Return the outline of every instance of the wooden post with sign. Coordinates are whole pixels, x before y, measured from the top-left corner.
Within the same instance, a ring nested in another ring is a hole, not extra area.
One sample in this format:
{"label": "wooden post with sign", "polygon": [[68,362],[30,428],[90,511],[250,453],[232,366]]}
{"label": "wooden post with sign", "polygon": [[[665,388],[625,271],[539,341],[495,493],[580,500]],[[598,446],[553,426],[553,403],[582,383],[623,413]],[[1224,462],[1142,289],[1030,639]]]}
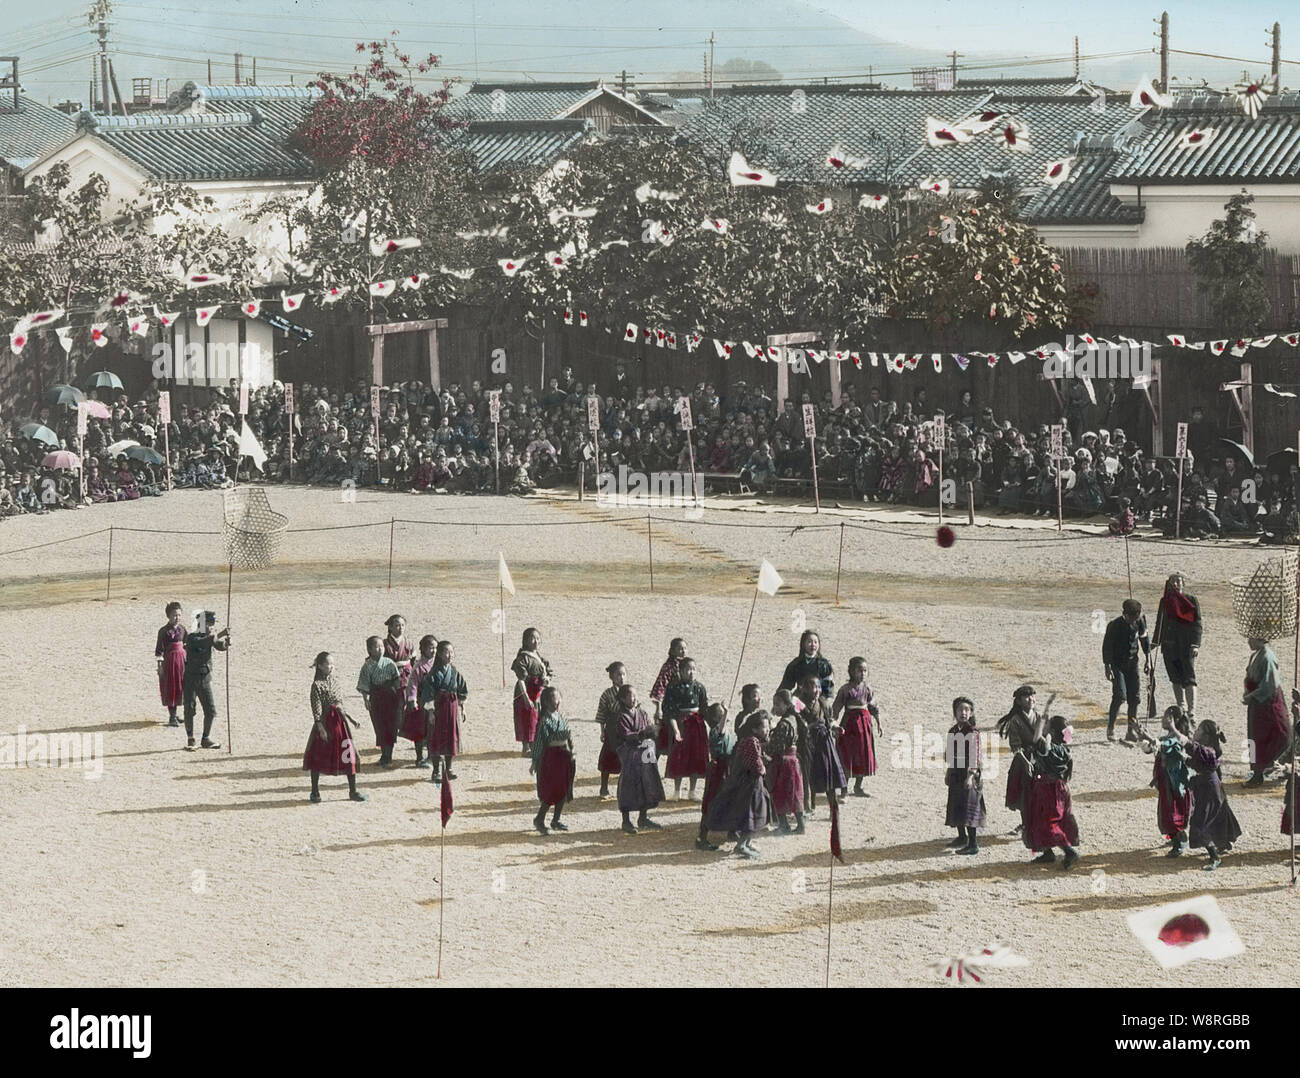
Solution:
{"label": "wooden post with sign", "polygon": [[939,524],[943,525],[943,458],[946,435],[946,419],[944,413],[934,415],[934,435],[937,448],[938,460],[938,490]]}
{"label": "wooden post with sign", "polygon": [[819,486],[815,447],[816,430],[815,417],[815,407],[810,403],[804,403],[802,408],[804,431],[809,443],[815,504],[815,512],[820,513]]}
{"label": "wooden post with sign", "polygon": [[1181,503],[1184,463],[1187,451],[1187,441],[1188,423],[1179,421],[1177,428],[1176,455],[1178,459],[1178,471],[1175,526],[1174,539],[1180,538],[1181,520]]}
{"label": "wooden post with sign", "polygon": [[171,421],[170,390],[160,391],[158,400],[159,420],[163,428],[167,489],[171,490],[173,486],[169,437],[169,428]]}
{"label": "wooden post with sign", "polygon": [[288,381],[284,386],[283,413],[287,419],[288,457],[288,477],[291,482],[293,478],[294,456],[294,417],[295,413],[294,384]]}
{"label": "wooden post with sign", "polygon": [[1063,514],[1061,476],[1061,468],[1064,455],[1063,442],[1063,425],[1054,423],[1051,427],[1051,455],[1055,465],[1058,508],[1058,532],[1063,530]]}
{"label": "wooden post with sign", "polygon": [[372,384],[370,392],[370,408],[373,421],[376,449],[376,485],[380,485],[382,478],[381,466],[382,448],[380,419],[381,395],[381,387],[377,384]]}
{"label": "wooden post with sign", "polygon": [[679,400],[679,407],[681,422],[681,427],[686,436],[689,456],[691,475],[691,484],[693,504],[698,506],[699,494],[692,437],[693,419],[689,397],[684,395]]}
{"label": "wooden post with sign", "polygon": [[500,479],[499,439],[500,405],[501,390],[492,390],[489,394],[489,414],[494,430],[494,459],[496,492],[499,496],[501,492]]}
{"label": "wooden post with sign", "polygon": [[[598,495],[599,493],[600,469],[600,453],[599,442],[600,420],[600,398],[595,395],[589,395],[586,399],[587,413],[589,428],[592,435],[595,449],[595,484]],[[581,481],[583,487],[585,488],[585,474]]]}
{"label": "wooden post with sign", "polygon": [[[87,431],[88,409],[87,405],[84,401],[77,404],[78,463],[79,501],[84,501],[86,494],[84,456],[84,438]],[[167,396],[164,392],[161,396]]]}

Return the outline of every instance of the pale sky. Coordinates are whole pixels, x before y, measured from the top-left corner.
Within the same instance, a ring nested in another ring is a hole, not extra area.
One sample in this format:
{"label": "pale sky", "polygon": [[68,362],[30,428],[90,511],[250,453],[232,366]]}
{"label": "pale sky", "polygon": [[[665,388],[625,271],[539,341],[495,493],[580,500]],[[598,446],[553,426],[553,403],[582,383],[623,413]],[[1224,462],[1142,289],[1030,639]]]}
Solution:
{"label": "pale sky", "polygon": [[[974,63],[1069,55],[1077,32],[1084,59],[1096,54],[1098,65],[1118,62],[1097,54],[1137,53],[1129,67],[1155,73],[1154,29],[1162,7],[1117,0],[1035,4],[1004,0],[746,0],[461,0],[453,4],[411,0],[113,0],[111,49],[124,94],[132,76],[177,80],[205,77],[207,57],[213,58],[213,82],[233,82],[233,53],[260,57],[259,82],[305,81],[321,70],[346,70],[355,61],[351,43],[401,27],[403,42],[441,53],[447,73],[469,79],[479,72],[487,79],[612,78],[622,65],[650,79],[678,69],[699,70],[711,27],[717,29],[719,63],[738,56],[769,61],[789,78],[850,77],[851,72],[907,70],[917,48],[943,54],[956,47]],[[85,97],[96,43],[85,18],[92,0],[0,0],[0,54],[19,54],[24,85],[38,98]],[[1246,58],[1235,67],[1267,72],[1266,29],[1286,15],[1284,0],[1168,0],[1173,48]],[[869,48],[826,27],[800,29],[801,9],[833,15],[886,43]],[[1283,31],[1283,59],[1300,60],[1300,22]],[[1194,76],[1209,60],[1174,55],[1173,71]],[[1300,86],[1300,64],[1283,62],[1283,84]],[[1057,68],[1023,67],[1020,74],[1065,74]]]}

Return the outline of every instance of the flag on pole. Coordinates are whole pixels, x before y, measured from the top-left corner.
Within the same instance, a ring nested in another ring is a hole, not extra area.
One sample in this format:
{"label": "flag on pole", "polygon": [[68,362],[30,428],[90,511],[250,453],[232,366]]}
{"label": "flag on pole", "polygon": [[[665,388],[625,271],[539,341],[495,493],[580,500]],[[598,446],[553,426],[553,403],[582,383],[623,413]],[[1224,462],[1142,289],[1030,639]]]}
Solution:
{"label": "flag on pole", "polygon": [[261,470],[267,458],[266,454],[245,420],[241,425],[239,440],[239,453],[241,458],[247,456],[252,458],[256,467]]}
{"label": "flag on pole", "polygon": [[838,802],[833,790],[827,795],[830,806],[831,821],[830,836],[830,851],[833,857],[839,860],[841,864],[845,863],[843,858],[840,837]]}
{"label": "flag on pole", "polygon": [[772,565],[765,558],[761,564],[757,587],[758,591],[771,596],[775,596],[776,592],[783,584],[783,580]]}
{"label": "flag on pole", "polygon": [[512,579],[502,552],[499,552],[499,586],[514,597],[515,591]]}
{"label": "flag on pole", "polygon": [[450,778],[444,776],[441,795],[441,825],[444,830],[453,814],[453,798]]}

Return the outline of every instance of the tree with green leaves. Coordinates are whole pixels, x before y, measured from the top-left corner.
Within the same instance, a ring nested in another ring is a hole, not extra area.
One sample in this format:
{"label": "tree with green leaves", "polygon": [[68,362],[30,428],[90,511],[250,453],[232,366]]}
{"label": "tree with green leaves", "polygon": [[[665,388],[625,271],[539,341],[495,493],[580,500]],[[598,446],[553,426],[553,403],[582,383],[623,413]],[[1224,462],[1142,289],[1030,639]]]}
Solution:
{"label": "tree with green leaves", "polygon": [[1072,309],[1059,255],[1029,226],[1018,222],[1002,201],[992,198],[970,199],[921,195],[922,211],[896,251],[885,273],[885,290],[893,314],[900,317],[922,315],[935,329],[952,326],[964,319],[988,320],[1019,336],[1031,330],[1062,327],[1071,321]]}
{"label": "tree with green leaves", "polygon": [[1272,316],[1272,308],[1266,284],[1263,265],[1267,246],[1267,234],[1257,228],[1253,207],[1254,197],[1243,190],[1225,203],[1225,216],[1214,221],[1204,235],[1189,242],[1186,248],[1188,260],[1198,279],[1199,290],[1207,296],[1216,334],[1226,338],[1246,337],[1257,333],[1264,328]]}

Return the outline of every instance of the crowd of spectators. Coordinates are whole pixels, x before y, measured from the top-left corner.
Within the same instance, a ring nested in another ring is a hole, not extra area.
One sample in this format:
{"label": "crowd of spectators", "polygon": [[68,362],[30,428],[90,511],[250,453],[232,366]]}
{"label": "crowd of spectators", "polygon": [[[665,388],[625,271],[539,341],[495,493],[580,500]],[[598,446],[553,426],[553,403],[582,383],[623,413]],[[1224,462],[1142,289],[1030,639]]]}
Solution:
{"label": "crowd of spectators", "polygon": [[[316,485],[357,485],[423,493],[511,493],[576,483],[580,464],[594,487],[596,450],[588,426],[587,396],[600,398],[600,472],[682,472],[697,471],[754,492],[796,491],[812,470],[801,405],[815,405],[817,470],[821,484],[862,502],[936,507],[940,493],[934,414],[924,388],[900,403],[848,385],[839,408],[804,393],[779,409],[765,390],[738,382],[723,396],[713,385],[634,387],[620,364],[605,385],[583,385],[567,368],[542,391],[510,383],[451,385],[439,391],[415,381],[381,390],[379,424],[371,414],[371,388],[361,381],[346,389],[300,383],[296,391],[293,481]],[[1062,513],[1074,517],[1109,516],[1172,531],[1177,513],[1177,460],[1153,456],[1122,429],[1084,429],[1086,411],[1071,394],[1062,417],[1008,420],[964,391],[947,415],[943,467],[953,502],[1001,514],[1057,515],[1059,469]],[[85,443],[85,496],[81,497],[75,472],[44,469],[40,462],[51,447],[20,436],[21,418],[0,447],[0,514],[45,510],[159,494],[165,487],[163,466],[109,454],[109,447],[127,439],[164,453],[156,383],[137,401],[101,390],[111,418],[89,420]],[[1295,459],[1276,456],[1254,465],[1195,409],[1182,481],[1182,536],[1259,535],[1264,542],[1296,541]],[[272,482],[289,481],[289,431],[280,382],[251,392],[247,421],[268,459],[259,467],[239,455],[238,391],[233,387],[187,391],[207,397],[201,405],[173,400],[170,442],[173,484],[181,488],[229,486],[238,465],[240,478]],[[50,407],[31,418],[54,430],[64,448],[77,451],[75,408]],[[1062,421],[1064,457],[1059,464],[1052,459],[1050,425]],[[500,389],[499,447],[494,444],[489,394]],[[681,428],[681,399],[688,396],[693,420],[693,447]]]}

